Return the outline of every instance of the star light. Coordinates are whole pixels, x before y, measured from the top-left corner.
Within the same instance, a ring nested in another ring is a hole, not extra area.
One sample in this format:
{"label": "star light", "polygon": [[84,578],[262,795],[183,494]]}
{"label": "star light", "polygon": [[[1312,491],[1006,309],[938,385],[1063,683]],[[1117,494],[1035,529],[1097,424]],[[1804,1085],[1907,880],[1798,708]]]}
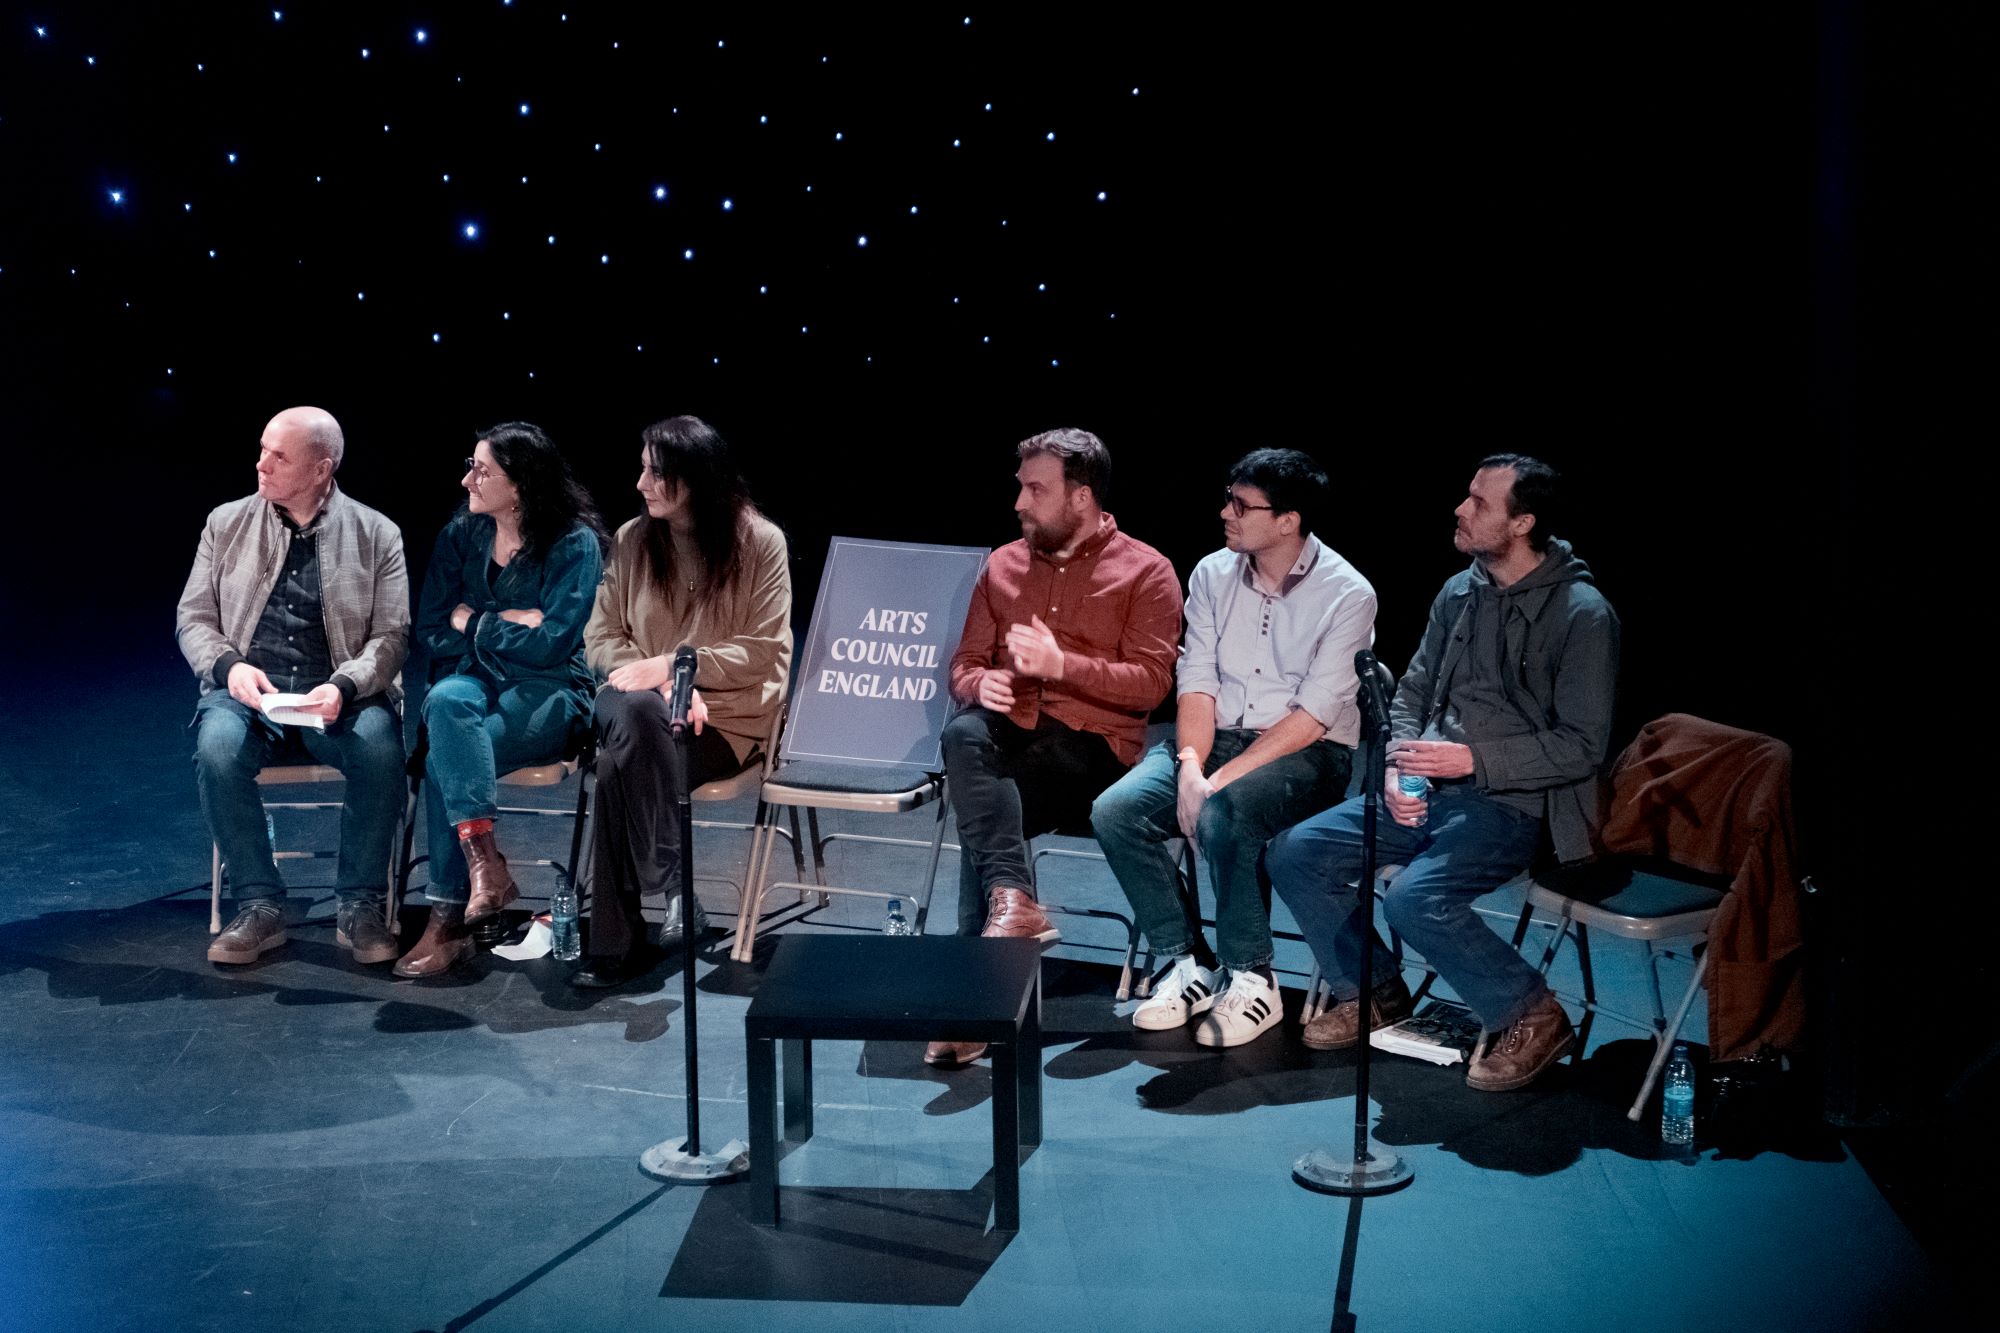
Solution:
{"label": "star light", "polygon": [[844,138],[844,134],[841,132],[836,132],[834,135],[835,142],[841,142]]}
{"label": "star light", "polygon": [[694,249],[688,248],[683,251],[683,259],[690,262],[694,257]]}
{"label": "star light", "polygon": [[600,254],[600,265],[608,265],[608,254]]}
{"label": "star light", "polygon": [[547,238],[547,243],[551,245],[555,244],[557,238],[553,235],[549,235]]}
{"label": "star light", "polygon": [[[209,258],[213,259],[216,258],[216,251],[213,249],[209,249],[207,253]],[[73,269],[71,273],[75,273]]]}
{"label": "star light", "polygon": [[423,44],[427,42],[428,35],[425,29],[420,28],[415,30],[414,39],[417,44]]}
{"label": "star light", "polygon": [[37,25],[34,30],[39,38],[46,38],[47,34],[45,26]]}
{"label": "star light", "polygon": [[431,336],[431,340],[435,345],[441,341],[441,333],[434,332]]}
{"label": "star light", "polygon": [[94,67],[96,62],[94,56],[86,56],[86,64]]}
{"label": "star light", "polygon": [[961,141],[955,138],[952,142],[952,147],[957,148],[961,146]]}
{"label": "star light", "polygon": [[108,192],[110,200],[114,205],[121,205],[124,201],[124,191],[115,189]]}
{"label": "star light", "polygon": [[530,112],[530,107],[528,103],[524,102],[519,104],[519,114],[526,117]]}
{"label": "star light", "polygon": [[667,197],[667,188],[663,185],[656,185],[653,190],[653,197],[657,200],[665,200]]}
{"label": "star light", "polygon": [[1107,192],[1103,191],[1099,191],[1096,196],[1097,201],[1102,202],[1106,201],[1107,197]]}
{"label": "star light", "polygon": [[360,56],[363,60],[370,58],[370,48],[363,47],[360,51]]}
{"label": "star light", "polygon": [[984,104],[984,110],[990,113],[993,109],[993,104],[989,102]]}
{"label": "star light", "polygon": [[511,316],[510,312],[504,311],[502,317],[504,321],[510,321]]}
{"label": "star light", "polygon": [[764,124],[768,123],[768,115],[759,115],[759,124]]}
{"label": "star light", "polygon": [[442,182],[448,183],[451,179],[449,173],[442,173]]}
{"label": "star light", "polygon": [[1037,283],[1037,292],[1046,292],[1046,283]]}
{"label": "star light", "polygon": [[227,153],[227,159],[229,163],[234,164],[238,161],[238,155],[234,152]]}
{"label": "star light", "polygon": [[273,10],[272,14],[274,21],[282,21],[283,16],[282,11],[277,10]]}
{"label": "star light", "polygon": [[721,207],[723,211],[733,211],[733,200],[729,198],[724,198],[721,202]]}
{"label": "star light", "polygon": [[468,239],[476,239],[479,233],[477,224],[469,222],[463,225],[462,230],[464,236]]}
{"label": "star light", "polygon": [[916,215],[918,212],[918,208],[916,205],[912,205],[909,210],[910,215]]}
{"label": "star light", "polygon": [[357,291],[356,296],[357,301],[365,301],[365,292],[361,291]]}
{"label": "star light", "polygon": [[990,335],[982,336],[982,344],[990,344]]}
{"label": "star light", "polygon": [[1045,141],[1053,142],[1056,136],[1053,131],[1049,131],[1045,137]]}
{"label": "star light", "polygon": [[528,184],[528,176],[524,175],[520,178],[523,185]]}
{"label": "star light", "polygon": [[758,289],[760,295],[767,294],[769,288],[765,285],[760,285]]}
{"label": "star light", "polygon": [[857,246],[864,249],[868,244],[868,237],[865,235],[860,235],[857,240]]}
{"label": "star light", "polygon": [[184,202],[183,209],[184,207],[184,212],[191,212],[192,207],[191,202]]}

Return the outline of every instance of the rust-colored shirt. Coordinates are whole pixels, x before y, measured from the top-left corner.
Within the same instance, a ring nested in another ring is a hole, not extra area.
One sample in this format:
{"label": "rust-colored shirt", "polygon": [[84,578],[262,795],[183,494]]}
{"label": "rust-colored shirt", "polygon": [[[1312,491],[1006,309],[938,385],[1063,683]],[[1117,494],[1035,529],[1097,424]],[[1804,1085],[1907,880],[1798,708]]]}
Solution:
{"label": "rust-colored shirt", "polygon": [[1010,720],[1025,728],[1033,727],[1044,712],[1067,727],[1103,735],[1118,759],[1129,766],[1140,756],[1147,717],[1170,691],[1181,628],[1182,594],[1170,562],[1156,550],[1121,533],[1108,513],[1099,532],[1061,565],[1020,539],[991,553],[976,584],[959,648],[951,662],[951,689],[961,703],[976,704],[981,679],[987,670],[1009,666],[1005,643],[1008,629],[1037,615],[1053,633],[1064,654],[1064,679],[1050,682],[1015,676]]}

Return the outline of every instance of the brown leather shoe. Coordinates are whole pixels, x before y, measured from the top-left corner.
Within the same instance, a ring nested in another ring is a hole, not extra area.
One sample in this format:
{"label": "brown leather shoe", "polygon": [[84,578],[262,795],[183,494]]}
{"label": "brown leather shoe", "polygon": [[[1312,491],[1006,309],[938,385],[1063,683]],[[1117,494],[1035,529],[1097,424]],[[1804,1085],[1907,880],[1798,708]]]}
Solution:
{"label": "brown leather shoe", "polygon": [[[1305,1045],[1315,1050],[1335,1050],[1351,1048],[1359,1043],[1359,997],[1336,1005],[1304,1025],[1302,1039]],[[1403,979],[1398,975],[1391,984],[1375,989],[1371,1006],[1370,1032],[1390,1026],[1409,1016],[1414,1009],[1414,1001]]]}
{"label": "brown leather shoe", "polygon": [[405,978],[423,978],[443,975],[461,961],[472,956],[476,950],[465,924],[463,907],[457,904],[436,903],[432,905],[428,922],[421,938],[396,964],[393,970],[394,975]]}
{"label": "brown leather shoe", "polygon": [[1060,933],[1052,924],[1030,892],[1014,887],[996,886],[989,893],[989,914],[980,938],[1035,938],[1049,945],[1059,941]]}
{"label": "brown leather shoe", "polygon": [[983,1042],[957,1042],[938,1041],[927,1044],[923,1062],[932,1067],[951,1069],[965,1067],[982,1057],[988,1049],[988,1044]]}
{"label": "brown leather shoe", "polygon": [[494,842],[491,819],[463,821],[457,828],[469,874],[470,888],[464,916],[465,925],[475,925],[493,917],[520,896],[504,859]]}
{"label": "brown leather shoe", "polygon": [[1542,1074],[1568,1050],[1575,1035],[1570,1020],[1553,994],[1545,992],[1541,1000],[1505,1031],[1494,1035],[1482,1050],[1476,1051],[1467,1072],[1467,1086],[1480,1091],[1506,1091],[1524,1087]]}
{"label": "brown leather shoe", "polygon": [[246,901],[230,924],[213,939],[207,951],[207,958],[212,962],[228,964],[246,964],[254,962],[264,953],[287,943],[282,907],[277,899],[254,899]]}
{"label": "brown leather shoe", "polygon": [[385,899],[378,897],[366,897],[341,902],[336,913],[336,944],[340,947],[351,949],[356,963],[368,965],[394,960],[398,955],[399,943],[385,923]]}

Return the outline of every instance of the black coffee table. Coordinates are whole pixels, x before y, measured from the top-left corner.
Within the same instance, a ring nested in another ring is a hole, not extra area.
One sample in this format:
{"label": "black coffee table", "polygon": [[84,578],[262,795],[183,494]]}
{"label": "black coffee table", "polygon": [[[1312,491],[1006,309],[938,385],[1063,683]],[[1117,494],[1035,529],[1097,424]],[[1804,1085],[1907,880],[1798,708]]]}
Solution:
{"label": "black coffee table", "polygon": [[996,1227],[1010,1232],[1019,1230],[1019,1164],[1023,1150],[1041,1142],[1040,943],[1034,940],[951,937],[893,937],[814,934],[782,936],[746,1015],[753,1222],[776,1226],[778,1219],[776,1042],[784,1042],[784,1140],[796,1145],[812,1136],[811,1043],[815,1040],[983,1041],[989,1043],[993,1064],[993,1129]]}

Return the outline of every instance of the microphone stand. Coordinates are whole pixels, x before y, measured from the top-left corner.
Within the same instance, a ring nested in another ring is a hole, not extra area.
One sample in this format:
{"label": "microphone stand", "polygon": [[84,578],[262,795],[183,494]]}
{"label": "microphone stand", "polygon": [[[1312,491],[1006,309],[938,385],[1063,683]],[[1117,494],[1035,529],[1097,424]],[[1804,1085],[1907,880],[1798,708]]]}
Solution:
{"label": "microphone stand", "polygon": [[1373,987],[1372,969],[1374,900],[1379,810],[1386,772],[1386,753],[1392,730],[1383,691],[1373,675],[1381,669],[1369,653],[1359,695],[1365,737],[1363,838],[1356,912],[1359,954],[1359,1039],[1357,1047],[1354,1128],[1351,1154],[1343,1156],[1328,1149],[1312,1149],[1296,1160],[1291,1171],[1297,1184],[1322,1193],[1356,1197],[1386,1194],[1410,1184],[1414,1171],[1388,1148],[1371,1144],[1369,1090]]}
{"label": "microphone stand", "polygon": [[640,1170],[659,1179],[691,1184],[718,1183],[738,1178],[749,1171],[747,1144],[740,1138],[731,1140],[714,1153],[704,1154],[700,1149],[696,961],[692,798],[689,777],[692,728],[682,724],[674,727],[673,761],[678,792],[677,815],[680,828],[680,882],[682,934],[686,1107],[687,1135],[654,1145],[640,1155]]}

